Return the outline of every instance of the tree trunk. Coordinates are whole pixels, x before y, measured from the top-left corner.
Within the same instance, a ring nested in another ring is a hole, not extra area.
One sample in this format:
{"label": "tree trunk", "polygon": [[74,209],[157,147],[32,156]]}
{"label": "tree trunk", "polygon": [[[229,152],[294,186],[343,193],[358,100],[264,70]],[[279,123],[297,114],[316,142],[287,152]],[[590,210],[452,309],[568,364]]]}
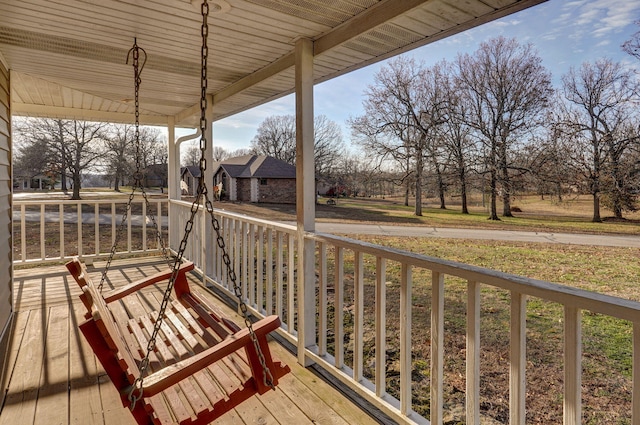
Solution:
{"label": "tree trunk", "polygon": [[408,180],[405,187],[404,206],[409,206],[409,199],[410,191],[409,182]]}
{"label": "tree trunk", "polygon": [[503,216],[508,217],[513,217],[513,215],[511,211],[510,200],[510,195],[509,190],[504,187],[504,184],[503,186],[503,192],[502,196],[503,204]]}
{"label": "tree trunk", "polygon": [[71,199],[74,200],[80,200],[80,190],[81,186],[79,173],[75,173],[73,177],[73,191]]}
{"label": "tree trunk", "polygon": [[614,204],[614,208],[613,209],[615,218],[619,219],[623,219],[622,209],[620,205],[620,202],[616,202],[618,203]]}
{"label": "tree trunk", "polygon": [[439,195],[440,203],[440,209],[446,209],[445,200],[445,187],[441,172],[439,168],[436,163],[436,168],[437,182]]}
{"label": "tree trunk", "polygon": [[620,155],[613,151],[610,155],[612,166],[612,170],[614,185],[612,192],[612,207],[615,217],[619,219],[623,219],[624,192],[624,187],[625,185],[624,178],[620,169]]}
{"label": "tree trunk", "polygon": [[[469,214],[467,203],[466,174],[466,170],[463,157],[460,154],[458,157],[458,177],[460,182],[461,200],[462,205],[461,206],[461,210],[462,214]],[[483,197],[484,199],[484,192]]]}
{"label": "tree trunk", "polygon": [[614,217],[618,219],[623,219],[623,194],[621,189],[623,185],[617,177],[614,177],[614,186],[612,192],[613,207]]}
{"label": "tree trunk", "polygon": [[416,190],[415,197],[415,207],[414,214],[417,216],[422,216],[422,176],[423,160],[420,151],[417,156],[416,163],[416,171],[415,192]]}
{"label": "tree trunk", "polygon": [[600,202],[599,193],[594,191],[593,196],[593,215],[592,222],[602,222],[602,220],[600,214]]}
{"label": "tree trunk", "polygon": [[461,194],[461,204],[462,202],[461,210],[462,214],[469,214],[467,202],[466,183],[465,172],[464,168],[461,168],[459,176],[460,180]]}
{"label": "tree trunk", "polygon": [[497,182],[498,178],[497,173],[497,151],[495,139],[491,141],[490,166],[491,167],[490,174],[490,191],[491,195],[490,204],[490,220],[500,220],[497,214]]}
{"label": "tree trunk", "polygon": [[61,188],[64,193],[68,193],[67,181],[66,177],[67,165],[68,160],[64,144],[64,138],[63,125],[61,120],[57,120],[58,130],[58,136],[59,140],[62,164],[61,165]]}
{"label": "tree trunk", "polygon": [[490,203],[490,215],[489,220],[500,220],[497,214],[497,178],[495,168],[493,168],[491,172],[490,187],[491,198]]}
{"label": "tree trunk", "polygon": [[[513,217],[511,210],[510,200],[511,196],[511,187],[510,180],[506,158],[506,148],[501,147],[500,160],[500,166],[502,187],[503,215],[505,217]],[[501,144],[504,145],[504,142]]]}

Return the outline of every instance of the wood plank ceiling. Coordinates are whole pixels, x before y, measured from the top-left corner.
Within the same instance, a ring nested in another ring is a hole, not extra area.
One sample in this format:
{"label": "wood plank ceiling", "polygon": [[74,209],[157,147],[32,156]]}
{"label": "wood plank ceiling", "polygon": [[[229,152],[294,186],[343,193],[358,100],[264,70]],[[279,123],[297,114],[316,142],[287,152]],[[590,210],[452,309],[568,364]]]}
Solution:
{"label": "wood plank ceiling", "polygon": [[[177,117],[177,125],[192,126],[196,122],[192,111],[199,106],[201,31],[200,0],[0,0],[0,60],[11,69],[12,114],[126,122],[133,120],[133,69],[125,62],[135,36],[149,57],[142,74],[140,97],[142,121],[149,124],[167,124],[167,116]],[[290,93],[294,90],[294,46],[297,39],[304,37],[314,41],[314,81],[320,82],[532,6],[546,0],[210,0],[208,92],[214,96],[214,119],[220,119]]]}

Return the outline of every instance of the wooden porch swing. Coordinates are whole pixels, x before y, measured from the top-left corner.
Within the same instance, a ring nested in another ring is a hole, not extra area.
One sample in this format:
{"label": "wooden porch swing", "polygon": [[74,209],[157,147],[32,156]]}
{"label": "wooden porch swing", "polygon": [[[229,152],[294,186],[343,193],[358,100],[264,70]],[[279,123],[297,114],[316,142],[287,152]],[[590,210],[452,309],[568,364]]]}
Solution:
{"label": "wooden porch swing", "polygon": [[[80,297],[87,310],[86,319],[79,327],[112,382],[120,393],[123,406],[128,407],[138,424],[207,424],[252,396],[275,388],[279,378],[291,370],[272,359],[266,336],[280,326],[279,316],[273,315],[252,323],[216,217],[209,199],[206,184],[203,177],[199,183],[197,192],[179,249],[173,259],[169,258],[155,219],[156,235],[170,269],[104,294],[102,290],[118,241],[116,237],[100,282],[97,286],[90,277],[84,264],[77,257],[65,265],[83,291]],[[242,329],[225,317],[201,295],[191,290],[186,276],[195,266],[182,259],[201,199],[203,200],[217,236],[217,244],[222,251],[223,257],[246,327]],[[201,156],[200,163],[201,175],[205,176],[206,116],[208,0],[202,0],[202,55],[200,141]],[[146,54],[135,42],[132,48],[135,83],[136,167],[135,182],[121,225],[122,230],[136,189],[140,187],[144,200],[148,202],[142,183],[139,154],[139,100],[140,74],[145,63],[139,64],[140,52]],[[135,296],[146,287],[164,281],[168,282],[158,309],[141,305]]]}

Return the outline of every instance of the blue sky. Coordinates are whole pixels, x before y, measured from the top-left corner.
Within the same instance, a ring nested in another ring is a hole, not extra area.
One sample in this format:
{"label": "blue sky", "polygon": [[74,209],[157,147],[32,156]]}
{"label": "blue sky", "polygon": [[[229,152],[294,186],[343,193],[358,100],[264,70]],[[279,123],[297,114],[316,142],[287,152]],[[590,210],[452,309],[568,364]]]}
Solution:
{"label": "blue sky", "polygon": [[[635,23],[640,17],[640,0],[551,0],[545,3],[412,51],[405,54],[421,60],[428,66],[443,59],[453,60],[458,53],[474,52],[482,41],[500,35],[515,37],[520,43],[532,43],[542,58],[544,64],[552,73],[554,84],[558,85],[562,74],[566,73],[571,66],[579,66],[584,62],[606,57],[640,70],[640,62],[622,51],[620,45],[640,29]],[[350,145],[350,132],[346,122],[348,118],[362,113],[363,93],[367,86],[373,83],[373,76],[386,62],[382,62],[315,86],[314,94],[314,115],[323,114],[341,126],[345,143]],[[247,148],[261,122],[268,116],[293,114],[295,108],[293,94],[240,114],[214,123],[214,143],[230,151],[240,148]]]}

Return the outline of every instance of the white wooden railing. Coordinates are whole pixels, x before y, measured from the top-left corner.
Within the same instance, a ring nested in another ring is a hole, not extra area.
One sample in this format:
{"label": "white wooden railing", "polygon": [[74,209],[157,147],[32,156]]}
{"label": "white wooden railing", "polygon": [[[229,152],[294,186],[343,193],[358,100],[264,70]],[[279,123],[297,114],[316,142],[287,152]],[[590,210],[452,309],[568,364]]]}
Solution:
{"label": "white wooden railing", "polygon": [[59,200],[37,200],[31,201],[21,200],[13,202],[13,238],[14,264],[21,264],[60,261],[76,256],[87,259],[104,257],[109,255],[119,230],[121,229],[116,253],[121,254],[151,253],[160,252],[160,246],[155,239],[156,229],[150,217],[153,216],[163,233],[167,233],[167,199],[150,199],[149,203],[152,211],[147,211],[145,200],[135,198],[131,205],[133,213],[128,214],[124,227],[120,227],[128,199],[114,200],[83,200],[79,201]]}
{"label": "white wooden railing", "polygon": [[[449,281],[466,282],[466,368],[464,372],[466,384],[465,411],[467,424],[481,424],[480,402],[481,358],[481,290],[507,291],[510,307],[509,340],[509,424],[526,424],[527,299],[534,298],[560,305],[563,311],[564,354],[558,353],[564,368],[563,419],[565,425],[582,424],[582,311],[597,313],[632,323],[633,371],[629,390],[633,399],[622,416],[628,418],[620,423],[640,424],[640,303],[628,300],[385,247],[328,234],[307,233],[303,236],[315,245],[316,295],[316,346],[306,348],[305,355],[399,423],[442,423],[445,412],[444,378],[445,352],[445,289]],[[281,335],[297,343],[297,319],[300,312],[297,298],[301,260],[295,227],[217,210],[217,216],[247,303],[252,311],[257,315],[278,314],[282,319]],[[430,317],[430,392],[430,418],[423,417],[414,412],[412,385],[412,362],[415,355],[412,338],[415,286],[427,284],[431,288]],[[186,255],[206,274],[207,284],[234,293],[207,220],[199,215],[194,225],[198,231]],[[376,365],[385,365],[389,328],[399,327],[400,383],[393,396],[388,393],[386,367],[374,367],[375,372],[366,374],[364,341],[372,339],[365,333],[365,323],[373,330],[375,343],[373,358],[366,359]],[[182,235],[180,225],[188,215],[189,205],[172,201],[170,208],[173,247]],[[390,323],[386,316],[389,306],[399,304],[398,324]],[[387,300],[388,282],[399,284],[399,299]],[[365,290],[374,290],[374,305],[365,304]],[[416,281],[412,276],[429,275],[428,281]],[[353,324],[345,325],[344,317],[352,317]],[[344,336],[350,336],[352,343],[346,346]],[[349,312],[347,316],[330,312]]]}
{"label": "white wooden railing", "polygon": [[[316,344],[305,348],[305,358],[311,360],[399,423],[442,423],[446,412],[445,375],[445,357],[454,354],[445,352],[445,291],[453,285],[464,286],[466,310],[461,320],[466,328],[465,372],[465,412],[467,424],[480,424],[481,368],[481,301],[488,291],[506,291],[509,306],[508,364],[509,420],[511,424],[526,424],[527,299],[545,300],[559,306],[564,312],[562,329],[564,344],[562,359],[564,382],[562,396],[564,424],[582,424],[582,311],[596,313],[632,323],[632,375],[628,386],[620,390],[631,393],[632,403],[617,408],[626,410],[623,423],[640,424],[640,303],[618,298],[394,249],[328,234],[304,233],[305,246],[310,240],[314,248],[316,281],[311,284],[316,293],[315,318]],[[249,309],[256,315],[278,314],[282,320],[281,336],[298,345],[298,318],[304,305],[298,302],[302,260],[296,227],[216,210],[222,234]],[[14,203],[20,234],[21,263],[66,258],[72,255],[103,256],[111,246],[100,241],[99,234],[108,230],[112,235],[119,221],[115,201],[77,201],[34,202],[20,201]],[[195,262],[206,284],[234,294],[209,219],[201,208],[197,213],[185,257]],[[427,356],[430,370],[430,413],[428,419],[415,412],[412,371],[418,354],[414,346],[420,343],[430,346]],[[430,300],[425,307],[430,317],[429,341],[413,341],[416,289],[427,286],[430,290]],[[183,227],[190,214],[190,204],[178,201],[169,201],[169,240],[174,251],[178,247],[184,231]],[[27,218],[39,221],[40,256],[27,259],[24,246],[38,242],[25,239]],[[399,384],[393,388],[388,384],[387,349],[391,343],[398,348]],[[127,252],[157,252],[157,247],[132,247],[131,234],[136,225],[134,219],[127,224]],[[83,250],[82,228],[93,223],[93,249]],[[59,232],[61,243],[54,254],[48,254],[47,231]],[[78,235],[70,236],[62,222],[73,223]],[[83,206],[94,211],[73,218],[71,209],[81,211]],[[156,219],[163,222],[162,201],[157,201]],[[397,289],[398,298],[389,299],[390,288]],[[69,247],[64,240],[76,240],[76,245]],[[145,233],[146,226],[143,221],[138,231]],[[94,217],[103,217],[102,228]],[[387,312],[398,308],[392,319]],[[372,350],[364,350],[372,342]]]}

